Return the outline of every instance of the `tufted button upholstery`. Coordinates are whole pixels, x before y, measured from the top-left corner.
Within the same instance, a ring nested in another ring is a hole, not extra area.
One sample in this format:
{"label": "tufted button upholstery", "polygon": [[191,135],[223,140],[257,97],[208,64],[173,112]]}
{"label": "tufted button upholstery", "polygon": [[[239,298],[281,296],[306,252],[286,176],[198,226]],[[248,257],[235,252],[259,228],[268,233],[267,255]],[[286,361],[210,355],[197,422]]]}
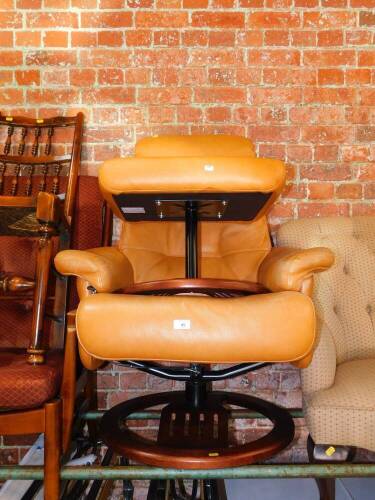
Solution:
{"label": "tufted button upholstery", "polygon": [[314,301],[320,325],[312,363],[302,374],[302,385],[306,418],[310,433],[316,443],[323,444],[349,445],[375,450],[375,406],[374,402],[375,386],[375,238],[375,217],[360,216],[351,218],[331,218],[305,219],[289,222],[280,228],[277,240],[278,245],[305,248],[324,245],[334,251],[336,258],[335,265],[329,270],[314,277],[315,281]]}

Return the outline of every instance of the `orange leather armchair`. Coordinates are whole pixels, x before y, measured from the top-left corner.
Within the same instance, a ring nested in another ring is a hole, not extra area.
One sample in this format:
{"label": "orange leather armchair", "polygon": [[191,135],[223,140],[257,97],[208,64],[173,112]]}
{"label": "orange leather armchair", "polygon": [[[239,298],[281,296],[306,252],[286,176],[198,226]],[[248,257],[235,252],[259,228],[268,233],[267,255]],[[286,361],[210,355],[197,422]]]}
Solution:
{"label": "orange leather armchair", "polygon": [[[329,268],[333,262],[333,253],[325,248],[302,250],[272,248],[266,216],[285,184],[285,167],[282,161],[256,158],[251,142],[244,138],[225,136],[165,136],[143,139],[137,145],[134,157],[106,161],[99,171],[100,188],[115,214],[122,220],[120,238],[116,247],[80,251],[68,250],[56,255],[55,264],[60,273],[76,276],[81,301],[77,313],[76,325],[82,361],[87,368],[94,369],[106,360],[129,364],[150,373],[186,381],[186,392],[149,396],[118,405],[104,416],[101,426],[103,437],[118,453],[150,464],[178,466],[184,468],[208,468],[249,463],[274,454],[288,444],[293,437],[293,423],[286,411],[250,396],[209,392],[207,382],[259,368],[269,363],[291,362],[303,368],[309,364],[315,336],[315,311],[310,298],[313,274]],[[227,435],[221,433],[220,421],[227,403],[254,409],[265,414],[276,423],[273,432],[256,442],[232,448],[226,445]],[[162,415],[157,446],[138,440],[120,421],[137,408],[168,403],[170,410],[169,417]],[[186,439],[176,444],[166,430],[174,413],[175,419],[187,422]],[[195,410],[203,416],[205,433],[213,438],[204,441],[200,432]],[[208,422],[214,420],[209,408],[219,416],[219,432],[210,431]],[[217,371],[211,370],[209,364],[226,363],[237,366]],[[167,368],[163,362],[191,363]]]}

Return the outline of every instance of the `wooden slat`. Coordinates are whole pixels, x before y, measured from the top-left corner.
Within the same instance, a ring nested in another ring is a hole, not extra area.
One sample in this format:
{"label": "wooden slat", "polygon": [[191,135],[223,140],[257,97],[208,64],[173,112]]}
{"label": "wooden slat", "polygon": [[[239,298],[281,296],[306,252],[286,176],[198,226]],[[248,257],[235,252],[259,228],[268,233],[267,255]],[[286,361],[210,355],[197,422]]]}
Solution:
{"label": "wooden slat", "polygon": [[37,157],[28,156],[22,157],[24,156],[12,156],[0,155],[0,162],[5,162],[8,164],[23,164],[21,165],[30,164],[39,165],[46,164],[67,163],[71,161],[71,157],[67,155],[61,156],[45,156],[45,155]]}
{"label": "wooden slat", "polygon": [[35,207],[36,205],[36,197],[26,196],[1,196],[0,194],[0,206],[19,207]]}
{"label": "wooden slat", "polygon": [[74,126],[76,123],[76,117],[56,117],[41,119],[37,119],[26,117],[19,116],[15,117],[11,116],[7,116],[0,114],[0,124],[4,125],[8,125],[13,124],[17,126],[37,126],[41,128],[48,127],[52,125],[61,127]]}

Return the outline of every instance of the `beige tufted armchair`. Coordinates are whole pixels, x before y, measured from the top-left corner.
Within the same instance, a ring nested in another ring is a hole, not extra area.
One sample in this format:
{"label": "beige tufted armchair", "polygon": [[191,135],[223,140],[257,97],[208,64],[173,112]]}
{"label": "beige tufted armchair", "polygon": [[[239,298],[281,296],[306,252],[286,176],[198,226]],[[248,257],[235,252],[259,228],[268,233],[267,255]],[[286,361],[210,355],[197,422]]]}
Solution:
{"label": "beige tufted armchair", "polygon": [[314,276],[315,284],[313,296],[320,324],[312,363],[301,375],[305,415],[310,434],[315,444],[353,446],[375,451],[375,247],[375,217],[363,216],[350,218],[334,218],[305,219],[290,222],[281,227],[278,234],[278,245],[299,248],[322,246],[330,248],[336,255],[335,265],[327,272]]}

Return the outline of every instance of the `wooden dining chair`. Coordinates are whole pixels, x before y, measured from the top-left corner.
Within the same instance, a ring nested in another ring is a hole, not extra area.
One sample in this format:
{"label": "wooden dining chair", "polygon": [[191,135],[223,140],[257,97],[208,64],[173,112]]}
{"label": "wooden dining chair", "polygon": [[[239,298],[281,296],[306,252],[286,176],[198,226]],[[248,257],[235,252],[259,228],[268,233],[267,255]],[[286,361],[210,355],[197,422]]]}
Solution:
{"label": "wooden dining chair", "polygon": [[[102,223],[102,203],[95,177],[78,177],[82,138],[83,116],[80,112],[76,116],[36,119],[0,115],[0,139],[4,144],[0,160],[0,434],[9,435],[45,433],[44,496],[49,500],[59,498],[59,471],[62,454],[67,450],[70,440],[76,391],[76,339],[66,321],[68,281],[53,270],[52,260],[57,251],[68,247],[81,248],[99,246]],[[70,300],[69,307],[75,306]]]}

